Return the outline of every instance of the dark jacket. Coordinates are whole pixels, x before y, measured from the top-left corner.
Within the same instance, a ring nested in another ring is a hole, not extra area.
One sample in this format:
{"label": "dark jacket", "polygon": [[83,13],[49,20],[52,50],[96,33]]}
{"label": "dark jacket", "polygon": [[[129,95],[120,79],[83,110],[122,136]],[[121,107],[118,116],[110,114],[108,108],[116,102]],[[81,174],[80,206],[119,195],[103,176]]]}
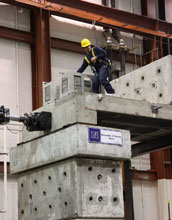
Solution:
{"label": "dark jacket", "polygon": [[[82,73],[87,67],[89,65],[86,59],[87,57],[88,60],[90,63],[98,73],[100,68],[104,63],[103,62],[109,63],[108,62],[107,55],[105,51],[101,48],[96,46],[94,48],[93,46],[93,51],[94,51],[92,54],[92,51],[89,52],[84,59],[82,64],[80,68],[77,71],[77,72]],[[93,53],[94,53],[96,57],[97,57],[96,62],[93,63],[90,61],[93,56]]]}

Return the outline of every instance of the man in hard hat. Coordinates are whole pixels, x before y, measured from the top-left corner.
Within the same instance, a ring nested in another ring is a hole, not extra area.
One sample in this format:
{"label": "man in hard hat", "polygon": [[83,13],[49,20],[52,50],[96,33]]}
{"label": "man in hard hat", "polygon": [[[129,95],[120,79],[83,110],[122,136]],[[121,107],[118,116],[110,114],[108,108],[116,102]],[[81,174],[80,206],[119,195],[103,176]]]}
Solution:
{"label": "man in hard hat", "polygon": [[105,51],[101,48],[96,46],[95,47],[91,47],[91,42],[87,39],[83,39],[81,42],[81,46],[84,50],[86,54],[86,55],[83,62],[81,66],[77,71],[77,72],[82,73],[87,67],[89,65],[94,73],[93,79],[92,90],[93,93],[99,93],[99,88],[101,84],[103,85],[107,93],[112,94],[116,93],[115,92],[111,85],[107,79],[107,78],[109,75],[110,68],[111,68],[109,60],[107,59],[107,55]]}

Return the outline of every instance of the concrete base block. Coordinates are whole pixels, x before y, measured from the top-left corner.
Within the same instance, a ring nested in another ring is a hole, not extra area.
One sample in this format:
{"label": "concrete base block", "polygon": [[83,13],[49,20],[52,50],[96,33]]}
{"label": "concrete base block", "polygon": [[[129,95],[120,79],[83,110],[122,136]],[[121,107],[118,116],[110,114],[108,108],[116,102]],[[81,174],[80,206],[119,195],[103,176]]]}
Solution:
{"label": "concrete base block", "polygon": [[99,219],[99,218],[118,219],[124,218],[123,190],[122,183],[122,174],[120,162],[109,160],[75,159],[70,160],[46,167],[35,170],[31,170],[19,176],[18,186],[19,198],[19,220],[45,220],[49,219],[53,220],[64,219],[76,219],[85,218],[90,219],[94,218]]}

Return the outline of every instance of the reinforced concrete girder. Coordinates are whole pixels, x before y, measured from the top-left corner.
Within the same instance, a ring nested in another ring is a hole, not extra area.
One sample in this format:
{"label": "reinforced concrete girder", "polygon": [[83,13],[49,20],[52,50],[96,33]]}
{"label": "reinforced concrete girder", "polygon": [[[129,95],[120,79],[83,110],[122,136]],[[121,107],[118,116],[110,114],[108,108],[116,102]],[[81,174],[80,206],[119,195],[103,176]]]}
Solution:
{"label": "reinforced concrete girder", "polygon": [[[73,124],[80,123],[105,126],[109,127],[127,129],[133,131],[132,136],[136,140],[140,137],[139,141],[140,141],[163,134],[164,135],[172,131],[172,105],[168,105],[160,104],[161,108],[157,114],[152,113],[152,103],[129,99],[104,95],[101,101],[98,100],[97,94],[84,92],[84,94],[72,93],[66,97],[62,98],[40,108],[36,111],[48,111],[52,112],[53,121],[51,133],[66,126],[69,126]],[[33,132],[23,131],[23,143],[37,138],[42,136],[47,135],[47,132],[39,131]]]}
{"label": "reinforced concrete girder", "polygon": [[[152,103],[129,99],[104,95],[101,101],[99,100],[97,95],[92,93],[86,93],[82,94],[76,93],[72,93],[65,97],[55,101],[41,108],[36,111],[48,111],[52,112],[53,118],[52,130],[49,132],[53,133],[58,130],[62,129],[78,123],[84,124],[88,124],[94,126],[99,126],[120,129],[130,130],[131,134],[131,140],[139,142],[136,147],[140,148],[138,154],[139,156],[140,151],[144,150],[143,154],[158,150],[167,146],[162,146],[162,142],[168,134],[168,146],[172,144],[172,138],[170,138],[172,135],[172,105],[168,105],[162,104],[157,114],[152,113]],[[24,131],[23,140],[24,143],[28,143],[27,142],[49,134],[48,132],[39,131],[31,133]],[[144,147],[153,141],[156,141],[156,145],[153,146],[153,149]],[[159,137],[159,141],[155,140]],[[136,157],[137,151],[135,155]]]}
{"label": "reinforced concrete girder", "polygon": [[0,0],[3,2],[10,4],[19,4],[24,6],[22,7],[31,6],[38,7],[47,10],[51,11],[59,16],[66,17],[66,16],[72,19],[85,21],[86,22],[91,21],[95,21],[99,25],[108,27],[113,28],[119,28],[119,29],[142,35],[153,35],[161,37],[172,38],[172,25],[169,23],[154,19],[146,17],[115,9],[79,0],[63,0],[39,1],[17,0],[14,1],[10,0]]}
{"label": "reinforced concrete girder", "polygon": [[77,124],[60,130],[43,137],[31,141],[27,143],[22,143],[18,146],[12,149],[10,154],[11,162],[11,174],[14,174],[45,165],[68,159],[73,157],[92,158],[98,158],[118,160],[125,160],[131,158],[131,147],[130,132],[125,130],[114,129],[110,129],[111,132],[118,133],[120,141],[112,144],[104,143],[96,143],[91,141],[90,138],[89,131],[90,127],[94,129],[101,129],[107,131],[106,127],[93,126],[80,124]]}

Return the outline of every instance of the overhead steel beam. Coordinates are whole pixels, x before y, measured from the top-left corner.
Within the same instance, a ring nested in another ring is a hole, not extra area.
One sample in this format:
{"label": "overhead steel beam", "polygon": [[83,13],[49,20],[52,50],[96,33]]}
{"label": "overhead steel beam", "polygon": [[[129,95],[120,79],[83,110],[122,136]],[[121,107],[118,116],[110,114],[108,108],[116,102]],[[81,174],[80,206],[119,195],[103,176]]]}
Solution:
{"label": "overhead steel beam", "polygon": [[104,25],[111,28],[119,28],[119,29],[135,33],[142,35],[153,35],[172,39],[172,24],[162,21],[127,12],[95,4],[79,0],[46,0],[42,1],[22,0],[1,0],[1,2],[5,2],[11,4],[19,3],[25,5],[37,7],[52,11],[53,12],[60,16],[66,16],[66,15],[74,17],[76,19],[77,17],[83,19],[94,21],[100,25]]}
{"label": "overhead steel beam", "polygon": [[[172,24],[154,19],[149,18],[139,15],[133,14],[128,12],[122,11],[91,3],[79,0],[47,0],[52,3],[51,6],[53,8],[57,10],[58,12],[72,15],[91,20],[95,21],[99,23],[111,26],[118,28],[120,28],[133,32],[133,31],[142,34],[146,34],[159,36],[164,37],[168,37],[172,38]],[[47,5],[47,8],[51,7],[50,6]]]}
{"label": "overhead steel beam", "polygon": [[172,124],[170,120],[166,120],[158,118],[146,117],[134,115],[130,115],[119,113],[110,113],[107,116],[106,112],[98,112],[98,118],[99,122],[104,121],[111,123],[113,123],[116,125],[131,125],[129,126],[140,128],[138,127],[149,128],[153,128],[162,129],[160,128],[166,129],[170,131],[172,131]]}
{"label": "overhead steel beam", "polygon": [[157,173],[156,171],[148,170],[133,170],[132,179],[137,180],[153,181],[157,181]]}
{"label": "overhead steel beam", "polygon": [[32,33],[28,32],[15,29],[5,27],[1,26],[0,27],[0,38],[6,38],[4,39],[14,40],[26,43],[33,44],[35,43],[35,37],[34,33]]}
{"label": "overhead steel beam", "polygon": [[142,155],[148,153],[154,152],[160,150],[169,148],[169,146],[172,146],[172,134],[168,134],[170,135],[166,135],[162,137],[156,137],[155,139],[148,141],[146,141],[132,145],[132,157],[134,157]]}
{"label": "overhead steel beam", "polygon": [[[1,38],[18,41],[31,44],[31,45],[35,45],[35,35],[34,31],[32,32],[28,32],[6,27],[0,26],[0,38]],[[82,48],[81,49],[80,43],[75,42],[52,37],[51,40],[51,48],[67,51],[76,53],[85,54],[85,53]],[[128,53],[126,59],[127,62],[133,64],[137,61],[137,65],[141,65],[140,57],[138,54],[135,58],[135,55],[130,53]],[[113,51],[113,60],[115,60],[119,61],[120,59],[120,57],[119,52],[115,51]]]}

